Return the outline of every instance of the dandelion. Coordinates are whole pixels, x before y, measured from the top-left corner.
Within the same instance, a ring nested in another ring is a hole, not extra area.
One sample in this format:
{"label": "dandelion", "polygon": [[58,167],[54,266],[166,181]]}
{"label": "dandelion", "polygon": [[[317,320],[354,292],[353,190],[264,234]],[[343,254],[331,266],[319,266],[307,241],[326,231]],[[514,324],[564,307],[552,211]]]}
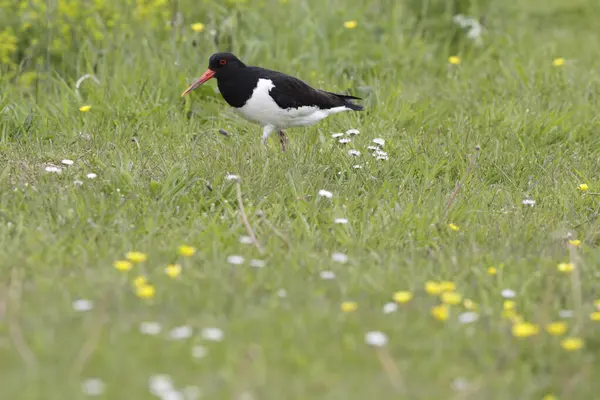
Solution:
{"label": "dandelion", "polygon": [[212,328],[204,328],[201,332],[201,336],[204,340],[213,341],[222,341],[224,334],[222,330],[218,328],[214,327],[210,327]]}
{"label": "dandelion", "polygon": [[191,29],[195,32],[200,33],[204,31],[205,29],[205,25],[202,23],[199,22],[191,24]]}
{"label": "dandelion", "polygon": [[128,271],[133,267],[133,263],[127,260],[118,260],[114,262],[113,265],[117,270],[122,271]]}
{"label": "dandelion", "polygon": [[344,133],[334,133],[330,136],[335,139],[340,138],[344,136]]}
{"label": "dandelion", "polygon": [[487,273],[490,275],[496,275],[497,273],[497,269],[494,267],[492,266],[487,269]]}
{"label": "dandelion", "polygon": [[329,191],[321,189],[318,193],[318,196],[331,199],[333,197],[333,193]]}
{"label": "dandelion", "polygon": [[46,166],[45,169],[45,171],[51,173],[55,173],[60,174],[62,171],[62,169],[58,167],[54,166]]}
{"label": "dandelion", "polygon": [[86,112],[90,111],[91,107],[91,105],[83,105],[85,106],[81,106],[79,109],[80,112]]}
{"label": "dandelion", "polygon": [[334,272],[330,271],[321,271],[320,274],[320,278],[324,280],[331,280],[335,279],[336,276]]}
{"label": "dandelion", "polygon": [[93,173],[89,173],[85,176],[89,179],[93,179],[97,178],[97,174]]}
{"label": "dandelion", "polygon": [[365,343],[370,346],[376,347],[380,347],[385,346],[388,342],[388,338],[386,334],[382,332],[378,331],[370,331],[372,332],[367,332],[365,335]]}
{"label": "dandelion", "polygon": [[515,310],[513,309],[506,309],[502,311],[502,316],[504,319],[513,320],[519,318],[519,317]]}
{"label": "dandelion", "polygon": [[431,312],[432,316],[438,320],[443,321],[447,320],[449,316],[449,309],[447,305],[443,304],[443,305],[434,306],[431,310]]}
{"label": "dandelion", "polygon": [[524,199],[521,204],[532,207],[536,205],[536,201],[531,199]]}
{"label": "dandelion", "polygon": [[443,281],[439,283],[442,292],[452,292],[456,290],[456,285],[454,282],[450,281]]}
{"label": "dandelion", "polygon": [[149,284],[143,284],[145,285],[138,286],[136,289],[136,295],[141,298],[144,299],[151,299],[155,294],[155,287]]}
{"label": "dandelion", "polygon": [[346,135],[350,136],[354,136],[359,134],[360,133],[359,130],[355,129],[350,129],[346,131]]}
{"label": "dandelion", "polygon": [[557,266],[558,271],[565,273],[569,273],[573,271],[575,269],[575,265],[572,263],[559,263]]}
{"label": "dandelion", "polygon": [[182,267],[178,264],[170,264],[165,267],[165,272],[169,277],[174,279],[174,278],[178,277],[181,273]]}
{"label": "dandelion", "polygon": [[388,314],[397,311],[398,307],[398,305],[397,304],[393,302],[389,302],[384,305],[382,310],[384,314]]}
{"label": "dandelion", "polygon": [[408,291],[398,291],[393,294],[393,298],[396,303],[403,304],[408,302],[412,300],[414,294]]}
{"label": "dandelion", "polygon": [[565,58],[559,57],[560,58],[556,58],[552,61],[552,65],[556,67],[560,67],[564,65],[566,61]]}
{"label": "dandelion", "polygon": [[583,183],[578,186],[578,190],[583,191],[581,192],[586,192],[590,189],[589,188],[588,184],[584,183]]}
{"label": "dandelion", "polygon": [[430,295],[438,295],[442,292],[442,288],[439,283],[432,281],[427,281],[425,284],[425,291]]}
{"label": "dandelion", "polygon": [[172,329],[168,334],[168,338],[172,340],[179,340],[186,339],[192,336],[192,332],[193,332],[192,328],[189,326],[185,325],[183,326],[177,327]]}
{"label": "dandelion", "polygon": [[453,55],[455,56],[451,56],[448,58],[448,62],[452,65],[459,65],[461,62],[461,58],[459,56]]}
{"label": "dandelion", "polygon": [[89,378],[81,383],[81,388],[83,393],[89,396],[98,396],[102,395],[105,389],[105,384],[101,379],[97,378]]}
{"label": "dandelion", "polygon": [[[381,147],[383,147],[385,144],[385,140],[381,138],[376,138],[371,141],[377,145],[377,146]],[[378,147],[374,147],[376,148],[373,150],[378,150]]]}
{"label": "dandelion", "polygon": [[133,281],[133,286],[137,288],[138,288],[147,284],[147,279],[145,276],[139,275]]}
{"label": "dandelion", "polygon": [[74,301],[72,304],[73,309],[76,311],[82,312],[91,310],[93,307],[93,302],[89,300],[81,299]]}
{"label": "dandelion", "polygon": [[348,257],[346,254],[338,252],[336,252],[332,254],[332,260],[336,262],[342,263],[346,263],[348,261]]}
{"label": "dandelion", "polygon": [[340,308],[342,312],[347,313],[356,311],[358,307],[358,305],[356,302],[350,301],[344,301],[346,302],[342,302]]}
{"label": "dandelion", "polygon": [[65,165],[70,166],[74,164],[74,161],[69,159],[65,159],[61,160],[61,162],[64,166]]}
{"label": "dandelion", "polygon": [[153,336],[158,335],[162,330],[162,326],[157,322],[142,322],[139,326],[139,331],[141,334]]}
{"label": "dandelion", "polygon": [[353,29],[357,27],[357,21],[353,20],[348,20],[350,21],[345,21],[343,25],[346,29]]}
{"label": "dandelion", "polygon": [[558,398],[553,394],[547,394],[541,399],[544,400],[558,400]]}
{"label": "dandelion", "polygon": [[520,338],[524,338],[532,336],[537,335],[539,331],[539,327],[534,324],[526,322],[520,322],[512,325],[512,332],[513,336]]}
{"label": "dandelion", "polygon": [[189,257],[193,256],[196,252],[196,248],[186,245],[182,245],[178,247],[178,254],[184,257]]}
{"label": "dandelion", "polygon": [[458,319],[458,321],[462,324],[467,324],[475,322],[478,320],[479,316],[476,312],[468,311],[470,312],[466,312],[459,314]]}
{"label": "dandelion", "polygon": [[581,243],[581,240],[570,240],[568,241],[569,245],[570,245],[574,247],[580,247]]}
{"label": "dandelion", "polygon": [[470,299],[465,299],[463,302],[464,307],[469,310],[477,310],[478,307],[476,303]]}
{"label": "dandelion", "polygon": [[504,298],[512,298],[516,297],[516,293],[514,290],[510,289],[503,289],[501,292],[501,296]]}
{"label": "dandelion", "polygon": [[139,263],[143,262],[147,260],[147,255],[144,253],[136,251],[131,251],[126,253],[126,258],[130,261],[134,263]]}
{"label": "dandelion", "polygon": [[461,303],[462,297],[463,296],[458,293],[452,292],[443,292],[440,297],[441,301],[445,304],[452,305],[456,305]]}
{"label": "dandelion", "polygon": [[505,300],[503,304],[503,309],[506,311],[511,310],[515,310],[516,306],[516,302],[512,300]]}
{"label": "dandelion", "polygon": [[245,261],[244,257],[243,256],[235,255],[231,255],[227,257],[227,261],[229,264],[236,265],[240,265],[244,263]]}
{"label": "dandelion", "polygon": [[597,312],[592,312],[589,317],[590,317],[590,320],[595,321],[600,321],[600,312],[596,311]]}
{"label": "dandelion", "polygon": [[257,259],[252,259],[250,262],[250,266],[254,268],[262,268],[266,265],[265,261]]}
{"label": "dandelion", "polygon": [[460,227],[453,223],[449,223],[447,227],[453,231],[457,231],[456,232],[460,231]]}
{"label": "dandelion", "polygon": [[545,327],[546,331],[550,334],[554,336],[560,336],[567,332],[568,326],[566,323],[562,322],[552,322],[554,323],[547,324]]}
{"label": "dandelion", "polygon": [[335,224],[348,224],[348,222],[349,222],[347,218],[335,218],[334,221]]}
{"label": "dandelion", "polygon": [[348,154],[351,156],[357,157],[361,155],[361,152],[357,150],[351,149],[352,150],[348,150]]}
{"label": "dandelion", "polygon": [[575,351],[581,349],[584,345],[584,341],[580,338],[574,337],[570,337],[562,340],[560,344],[563,349],[569,351]]}

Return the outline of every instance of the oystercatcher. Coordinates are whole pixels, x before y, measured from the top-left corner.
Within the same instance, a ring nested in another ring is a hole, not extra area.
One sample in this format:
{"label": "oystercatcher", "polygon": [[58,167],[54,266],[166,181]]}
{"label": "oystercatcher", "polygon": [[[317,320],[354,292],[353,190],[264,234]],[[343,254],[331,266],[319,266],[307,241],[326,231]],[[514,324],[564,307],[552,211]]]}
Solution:
{"label": "oystercatcher", "polygon": [[360,98],[348,95],[337,94],[312,88],[303,81],[283,73],[254,66],[247,66],[232,53],[221,52],[211,55],[207,71],[182,94],[182,97],[212,78],[216,79],[221,94],[225,101],[237,111],[243,118],[263,126],[262,143],[266,144],[267,139],[274,131],[278,132],[283,152],[285,151],[287,138],[283,130],[290,127],[305,126],[311,125],[333,114],[350,110],[359,111],[364,108],[350,101],[354,99],[360,100]]}

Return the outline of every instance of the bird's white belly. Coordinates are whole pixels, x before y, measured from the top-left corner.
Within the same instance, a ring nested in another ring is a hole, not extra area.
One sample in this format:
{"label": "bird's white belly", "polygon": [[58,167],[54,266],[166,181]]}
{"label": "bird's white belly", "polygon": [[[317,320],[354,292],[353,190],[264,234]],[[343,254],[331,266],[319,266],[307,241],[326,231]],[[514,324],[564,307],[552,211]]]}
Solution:
{"label": "bird's white belly", "polygon": [[333,113],[349,110],[347,107],[338,107],[322,110],[315,106],[304,106],[297,108],[280,108],[270,95],[270,90],[275,86],[270,79],[259,79],[258,83],[251,96],[244,106],[235,109],[244,118],[250,121],[263,125],[271,125],[279,129],[284,129],[288,127],[311,125]]}

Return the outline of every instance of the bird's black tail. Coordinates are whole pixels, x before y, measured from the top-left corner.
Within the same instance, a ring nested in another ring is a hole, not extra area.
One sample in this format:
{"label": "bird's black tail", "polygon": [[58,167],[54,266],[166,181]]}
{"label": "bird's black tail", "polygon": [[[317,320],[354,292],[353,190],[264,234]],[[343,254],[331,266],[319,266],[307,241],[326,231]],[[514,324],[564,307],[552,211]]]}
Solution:
{"label": "bird's black tail", "polygon": [[353,103],[349,100],[363,100],[360,98],[355,96],[339,94],[330,92],[327,92],[327,93],[336,97],[342,100],[343,101],[345,106],[351,109],[356,111],[360,111],[363,110],[363,106],[356,104]]}

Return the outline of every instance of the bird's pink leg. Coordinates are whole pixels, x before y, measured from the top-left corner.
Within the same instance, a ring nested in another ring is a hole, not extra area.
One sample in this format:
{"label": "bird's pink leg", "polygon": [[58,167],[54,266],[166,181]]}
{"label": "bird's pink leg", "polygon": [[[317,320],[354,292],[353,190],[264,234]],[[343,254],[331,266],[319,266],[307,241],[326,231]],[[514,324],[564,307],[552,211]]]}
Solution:
{"label": "bird's pink leg", "polygon": [[282,149],[282,153],[286,151],[287,140],[288,141],[287,137],[284,131],[283,130],[279,130],[278,132],[281,145]]}

